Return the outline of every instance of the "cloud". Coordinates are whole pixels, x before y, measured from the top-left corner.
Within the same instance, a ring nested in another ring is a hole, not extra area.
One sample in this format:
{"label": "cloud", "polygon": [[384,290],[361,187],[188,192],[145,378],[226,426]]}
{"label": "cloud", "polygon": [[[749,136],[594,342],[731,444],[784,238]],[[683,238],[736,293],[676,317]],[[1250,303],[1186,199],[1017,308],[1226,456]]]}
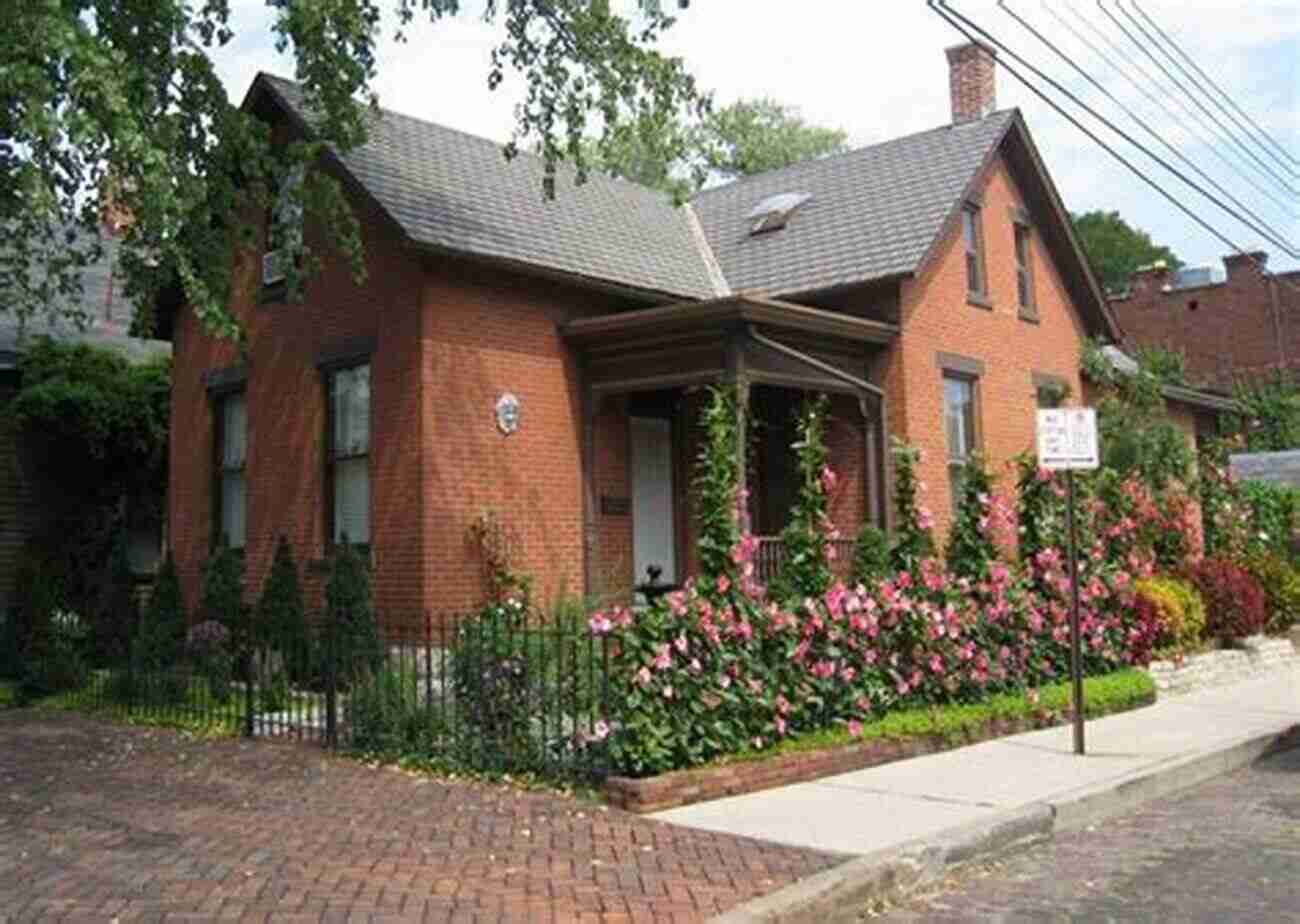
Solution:
{"label": "cloud", "polygon": [[[763,94],[796,106],[809,121],[844,128],[854,144],[865,144],[943,124],[949,120],[946,48],[965,39],[918,0],[843,3],[838,0],[805,0],[799,6],[767,0],[695,0],[663,39],[663,51],[683,57],[704,88],[712,89],[720,103]],[[1137,0],[1141,7],[1294,156],[1300,157],[1300,5],[1291,0]],[[494,92],[486,84],[491,47],[502,38],[501,26],[481,21],[481,3],[463,15],[433,24],[415,22],[405,45],[385,40],[379,52],[377,86],[383,106],[498,140],[509,138],[523,87],[515,76]],[[1192,263],[1216,262],[1228,249],[1104,153],[1043,102],[1004,72],[999,77],[999,105],[1020,106],[1068,207],[1074,210],[1116,209]],[[1149,112],[1153,127],[1245,203],[1300,242],[1300,223],[1283,217],[1284,210],[1222,162],[1214,151],[1232,155],[1235,149],[1216,141],[1214,149],[1198,141],[1190,117],[1175,121],[1162,115],[1117,74],[1109,73],[1103,82],[1137,111]],[[233,20],[242,37],[217,59],[231,98],[241,99],[258,68],[292,76],[292,59],[275,54],[269,35],[270,13],[260,0],[238,0]],[[1105,100],[1015,24],[992,0],[953,0],[953,6],[1026,54],[1097,103]],[[1205,202],[1140,155],[1134,157],[1164,187],[1246,247],[1261,246],[1261,238]],[[1075,0],[1006,0],[1010,7],[1045,28],[1054,24],[1043,3],[1065,14],[1075,10],[1126,43],[1093,4]],[[1105,66],[1068,33],[1056,26],[1049,34],[1078,61],[1100,74]],[[1238,151],[1230,160],[1298,211],[1300,198],[1292,202]],[[1300,266],[1300,261],[1284,261],[1277,247],[1265,244],[1274,267]],[[1176,91],[1153,88],[1177,112]],[[1143,60],[1131,45],[1125,63],[1130,67]]]}

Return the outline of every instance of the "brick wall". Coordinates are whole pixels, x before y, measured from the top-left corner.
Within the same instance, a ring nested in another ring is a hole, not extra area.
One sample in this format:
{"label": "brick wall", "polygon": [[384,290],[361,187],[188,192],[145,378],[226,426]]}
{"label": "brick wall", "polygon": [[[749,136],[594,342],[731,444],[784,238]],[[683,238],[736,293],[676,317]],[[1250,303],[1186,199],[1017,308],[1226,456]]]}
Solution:
{"label": "brick wall", "polygon": [[[370,271],[364,284],[355,284],[345,262],[326,249],[326,268],[307,285],[303,303],[261,303],[260,261],[246,258],[236,264],[233,311],[246,325],[248,426],[246,587],[251,601],[259,592],[279,533],[288,536],[304,573],[310,605],[318,602],[324,579],[321,561],[326,552],[324,472],[326,393],[317,358],[362,338],[374,338],[376,348],[371,359],[372,425],[371,463],[373,578],[376,605],[393,615],[418,613],[424,604],[420,557],[422,512],[419,454],[422,431],[419,370],[420,268],[414,256],[400,248],[394,231],[375,210],[359,210]],[[202,373],[239,362],[235,346],[205,336],[192,312],[181,310],[175,328],[169,511],[169,533],[188,601],[196,604],[202,565],[213,537],[214,413]],[[329,247],[308,229],[312,246]]]}
{"label": "brick wall", "polygon": [[1032,236],[1032,265],[1039,322],[1035,323],[1019,318],[1012,207],[1025,208],[1025,200],[1000,156],[992,163],[978,192],[982,198],[981,218],[991,309],[969,303],[960,223],[951,225],[921,275],[903,284],[903,333],[881,364],[891,432],[919,446],[925,454],[919,474],[926,487],[925,501],[935,514],[937,541],[945,539],[951,513],[946,463],[947,450],[943,419],[943,373],[935,356],[940,351],[980,361],[986,369],[978,380],[977,400],[981,446],[1002,491],[1014,483],[1007,463],[1018,453],[1033,446],[1036,403],[1033,373],[1055,375],[1069,384],[1073,403],[1078,403],[1081,390],[1078,368],[1085,329],[1038,233]]}
{"label": "brick wall", "polygon": [[[1300,272],[1280,274],[1278,281],[1264,278],[1248,258],[1233,255],[1224,259],[1227,275],[1225,282],[1165,292],[1172,275],[1161,269],[1143,270],[1132,278],[1130,295],[1110,302],[1129,346],[1158,346],[1182,351],[1186,356],[1190,376],[1194,382],[1221,387],[1231,386],[1234,374],[1255,373],[1278,367],[1298,369],[1300,361]],[[1254,254],[1255,259],[1266,260],[1265,254]]]}

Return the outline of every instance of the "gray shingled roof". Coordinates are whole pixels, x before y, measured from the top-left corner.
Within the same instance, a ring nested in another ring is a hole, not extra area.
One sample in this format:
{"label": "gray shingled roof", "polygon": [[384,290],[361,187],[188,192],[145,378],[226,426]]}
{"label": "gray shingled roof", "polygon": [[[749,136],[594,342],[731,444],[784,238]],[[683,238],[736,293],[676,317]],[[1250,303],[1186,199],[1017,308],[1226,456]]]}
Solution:
{"label": "gray shingled roof", "polygon": [[[542,197],[543,163],[527,153],[507,163],[498,143],[384,109],[366,144],[342,156],[345,165],[415,242],[680,297],[703,298],[740,291],[776,296],[803,293],[915,271],[982,164],[1016,118],[1015,110],[1000,111],[978,121],[940,128],[733,182],[698,194],[688,208],[675,208],[663,193],[595,174],[580,188],[562,167],[557,198],[549,202]],[[783,230],[752,236],[747,215],[763,198],[780,193],[810,193],[811,197]],[[258,77],[301,121],[311,122],[299,85],[264,73]]]}
{"label": "gray shingled roof", "polygon": [[[509,162],[502,156],[502,144],[386,110],[372,127],[366,144],[341,156],[345,165],[414,242],[682,297],[711,297],[717,293],[686,209],[674,207],[667,195],[627,182],[593,174],[583,186],[574,186],[571,172],[560,170],[556,199],[547,202],[542,195],[543,165],[541,158],[522,153]],[[264,73],[260,77],[303,122],[311,122],[299,85]]]}
{"label": "gray shingled roof", "polygon": [[[733,291],[752,291],[775,297],[808,292],[915,271],[991,149],[1000,142],[1016,113],[1008,109],[974,122],[951,125],[740,180],[699,194],[692,202],[723,274]],[[747,215],[762,200],[778,193],[809,193],[812,198],[800,207],[783,230],[751,235]]]}

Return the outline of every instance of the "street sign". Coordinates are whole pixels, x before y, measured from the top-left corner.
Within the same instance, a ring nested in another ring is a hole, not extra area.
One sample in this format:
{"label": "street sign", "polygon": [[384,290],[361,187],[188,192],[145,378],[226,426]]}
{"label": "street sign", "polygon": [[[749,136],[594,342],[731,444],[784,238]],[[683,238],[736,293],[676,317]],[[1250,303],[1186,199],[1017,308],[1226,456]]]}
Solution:
{"label": "street sign", "polygon": [[1074,752],[1079,755],[1085,754],[1082,652],[1078,566],[1078,545],[1076,521],[1074,471],[1096,469],[1100,465],[1095,408],[1066,408],[1061,409],[1040,409],[1037,413],[1037,450],[1039,467],[1051,470],[1065,470],[1066,477],[1068,545],[1071,591],[1071,609],[1070,630]]}
{"label": "street sign", "polygon": [[1098,444],[1095,408],[1065,408],[1061,409],[1040,409],[1037,413],[1037,450],[1039,466],[1050,470],[1096,469],[1099,464]]}

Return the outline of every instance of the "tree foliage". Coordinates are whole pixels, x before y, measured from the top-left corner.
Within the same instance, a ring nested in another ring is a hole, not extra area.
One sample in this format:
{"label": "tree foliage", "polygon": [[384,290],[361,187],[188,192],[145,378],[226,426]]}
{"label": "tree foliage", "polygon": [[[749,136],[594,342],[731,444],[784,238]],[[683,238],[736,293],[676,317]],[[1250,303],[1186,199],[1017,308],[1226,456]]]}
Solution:
{"label": "tree foliage", "polygon": [[[385,12],[393,14],[403,38],[419,18],[433,23],[462,11],[458,0],[269,0],[276,49],[291,52],[313,118],[312,135],[276,151],[266,125],[228,101],[215,65],[234,35],[230,0],[44,0],[6,4],[0,24],[0,222],[6,229],[6,245],[0,252],[0,310],[22,318],[45,313],[88,319],[78,302],[79,269],[100,256],[99,218],[109,198],[134,217],[121,248],[128,296],[144,309],[175,280],[208,330],[233,337],[239,328],[229,312],[232,259],[259,234],[253,217],[263,215],[291,172],[315,162],[327,147],[342,153],[364,142]],[[543,193],[554,194],[554,166],[564,158],[575,160],[579,181],[585,176],[583,137],[594,122],[610,133],[627,124],[665,125],[705,105],[680,59],[659,55],[652,46],[673,20],[662,0],[638,0],[634,17],[620,16],[609,3],[572,0],[487,0],[484,15],[502,24],[504,37],[491,53],[486,82],[494,89],[516,71],[526,86],[508,156],[520,141],[537,142],[549,168]],[[292,193],[308,220],[319,219],[328,239],[363,273],[358,227],[339,184],[323,171],[310,171]],[[319,254],[305,252],[301,273],[319,266]],[[299,269],[290,270],[290,291],[298,291]]]}
{"label": "tree foliage", "polygon": [[808,124],[794,108],[767,98],[740,101],[710,112],[692,124],[650,122],[627,125],[587,143],[589,159],[607,173],[665,191],[680,199],[686,198],[710,180],[731,180],[848,150],[845,131]]}
{"label": "tree foliage", "polygon": [[1101,466],[1117,473],[1119,478],[1134,472],[1152,490],[1160,491],[1171,481],[1187,483],[1192,475],[1194,456],[1183,430],[1168,417],[1162,385],[1179,383],[1180,367],[1167,353],[1146,351],[1139,354],[1137,372],[1131,373],[1115,368],[1096,343],[1088,341],[1083,356],[1084,373],[1101,389],[1101,398],[1097,403]]}
{"label": "tree foliage", "polygon": [[1275,369],[1272,373],[1255,377],[1238,379],[1234,388],[1234,396],[1240,411],[1227,417],[1228,431],[1240,435],[1246,452],[1284,451],[1300,448],[1300,391],[1293,377]]}
{"label": "tree foliage", "polygon": [[1155,244],[1148,233],[1130,225],[1115,211],[1096,210],[1072,216],[1074,229],[1094,273],[1105,290],[1117,292],[1126,288],[1132,275],[1139,267],[1163,260],[1172,270],[1181,267],[1182,263],[1169,247]]}
{"label": "tree foliage", "polygon": [[133,522],[145,522],[160,515],[166,476],[170,390],[170,360],[162,359],[136,366],[114,353],[99,347],[60,344],[46,338],[33,339],[20,360],[20,389],[6,406],[2,426],[8,427],[28,470],[36,477],[42,508],[41,531],[29,539],[22,585],[29,618],[41,618],[53,608],[68,608],[88,616],[101,610],[112,585],[111,555],[115,538]]}

